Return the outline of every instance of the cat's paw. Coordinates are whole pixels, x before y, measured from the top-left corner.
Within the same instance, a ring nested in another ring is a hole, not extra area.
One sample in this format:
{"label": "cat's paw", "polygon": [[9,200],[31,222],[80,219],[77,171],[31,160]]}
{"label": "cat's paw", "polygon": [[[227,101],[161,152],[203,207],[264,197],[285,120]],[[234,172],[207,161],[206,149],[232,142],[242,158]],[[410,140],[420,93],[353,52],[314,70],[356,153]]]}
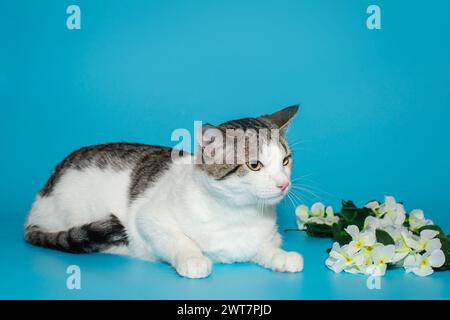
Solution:
{"label": "cat's paw", "polygon": [[299,253],[295,252],[283,252],[285,251],[274,254],[272,258],[270,265],[270,269],[277,272],[299,272],[303,270],[304,263],[303,258]]}
{"label": "cat's paw", "polygon": [[182,276],[189,278],[204,278],[210,275],[212,268],[212,261],[208,258],[204,256],[198,257],[190,257],[181,259],[177,262],[176,269],[177,273]]}

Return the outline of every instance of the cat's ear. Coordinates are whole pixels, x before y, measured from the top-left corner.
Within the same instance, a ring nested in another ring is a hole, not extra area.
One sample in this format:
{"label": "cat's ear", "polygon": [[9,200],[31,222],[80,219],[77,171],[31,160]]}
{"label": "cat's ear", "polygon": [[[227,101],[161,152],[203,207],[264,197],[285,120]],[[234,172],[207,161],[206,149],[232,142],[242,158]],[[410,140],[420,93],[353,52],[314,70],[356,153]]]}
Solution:
{"label": "cat's ear", "polygon": [[299,109],[299,105],[294,105],[285,108],[272,114],[268,115],[261,116],[260,118],[265,120],[268,121],[276,126],[276,127],[284,132],[290,124],[295,116]]}

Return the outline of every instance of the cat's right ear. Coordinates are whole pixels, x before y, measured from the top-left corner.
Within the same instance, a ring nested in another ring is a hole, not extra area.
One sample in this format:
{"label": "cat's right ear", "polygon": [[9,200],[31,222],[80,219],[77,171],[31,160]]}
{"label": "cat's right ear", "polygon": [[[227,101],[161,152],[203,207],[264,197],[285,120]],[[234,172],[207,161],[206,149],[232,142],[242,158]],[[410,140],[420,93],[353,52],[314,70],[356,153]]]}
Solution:
{"label": "cat's right ear", "polygon": [[272,123],[273,124],[279,129],[285,132],[288,127],[292,121],[299,109],[299,105],[293,105],[289,107],[287,107],[274,113],[269,115],[265,115],[260,117],[261,118]]}

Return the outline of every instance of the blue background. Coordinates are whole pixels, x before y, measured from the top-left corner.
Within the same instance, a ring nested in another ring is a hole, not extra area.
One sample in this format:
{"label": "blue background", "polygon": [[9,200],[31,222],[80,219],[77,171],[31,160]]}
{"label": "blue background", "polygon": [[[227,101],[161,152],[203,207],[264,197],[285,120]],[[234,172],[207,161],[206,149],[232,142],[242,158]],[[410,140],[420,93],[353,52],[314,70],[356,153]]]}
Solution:
{"label": "blue background", "polygon": [[[0,194],[0,247],[1,265],[0,298],[327,298],[377,298],[450,298],[450,273],[436,273],[425,279],[395,269],[382,279],[382,290],[367,290],[365,276],[332,273],[323,266],[330,239],[310,239],[298,232],[285,233],[286,248],[302,252],[307,263],[302,274],[277,274],[251,264],[217,265],[211,277],[200,281],[179,278],[169,266],[161,263],[152,264],[125,257],[102,255],[72,255],[29,246],[22,241],[22,226],[35,194],[46,181],[54,165],[70,152],[85,145],[114,141],[124,141],[171,145],[170,136],[175,127],[192,129],[194,119],[217,123],[231,119],[268,113],[298,102],[303,107],[288,134],[296,144],[294,178],[303,176],[310,191],[299,195],[309,204],[318,199],[339,209],[340,199],[352,199],[359,203],[388,194],[406,203],[407,209],[422,208],[427,215],[449,232],[450,163],[450,46],[449,1],[320,0],[268,1],[136,1],[101,0],[77,1],[0,1],[0,165],[1,171]],[[82,290],[66,290],[66,269],[69,264],[80,265],[82,272]],[[366,8],[371,4],[380,5],[382,12],[382,30],[366,29]],[[82,30],[66,29],[66,7],[78,3],[82,12]],[[288,201],[280,205],[279,216],[282,229],[295,227],[294,210]]]}

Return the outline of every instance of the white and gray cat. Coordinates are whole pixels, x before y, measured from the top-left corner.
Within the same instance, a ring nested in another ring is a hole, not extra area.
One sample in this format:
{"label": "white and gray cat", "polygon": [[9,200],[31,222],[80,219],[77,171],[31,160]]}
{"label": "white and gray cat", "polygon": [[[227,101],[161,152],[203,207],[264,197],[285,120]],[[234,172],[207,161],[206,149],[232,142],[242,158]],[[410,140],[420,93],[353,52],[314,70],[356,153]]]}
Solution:
{"label": "white and gray cat", "polygon": [[259,130],[263,129],[278,130],[282,132],[277,139],[260,139],[256,157],[244,163],[213,163],[203,160],[212,155],[204,151],[205,139],[201,139],[198,155],[183,153],[183,159],[203,161],[186,161],[181,164],[173,160],[171,148],[140,144],[120,143],[103,144],[81,148],[68,156],[56,167],[53,174],[37,196],[28,217],[25,229],[25,239],[32,244],[74,253],[104,252],[128,255],[152,261],[164,261],[172,265],[180,275],[191,278],[205,278],[212,272],[212,261],[224,263],[243,262],[254,262],[277,272],[299,272],[304,268],[301,254],[281,250],[281,237],[277,229],[275,205],[290,191],[292,162],[291,151],[283,133],[298,110],[298,106],[292,106],[270,115],[229,121],[213,128],[226,135],[227,129]]}

